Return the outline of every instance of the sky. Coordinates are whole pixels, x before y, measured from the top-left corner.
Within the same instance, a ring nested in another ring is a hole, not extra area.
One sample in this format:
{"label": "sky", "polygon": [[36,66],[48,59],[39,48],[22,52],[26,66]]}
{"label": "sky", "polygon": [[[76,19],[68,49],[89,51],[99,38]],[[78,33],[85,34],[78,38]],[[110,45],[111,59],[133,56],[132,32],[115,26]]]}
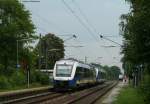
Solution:
{"label": "sky", "polygon": [[[53,33],[55,34],[64,40],[65,40],[69,38],[74,34],[78,37],[77,38],[73,38],[69,40],[65,41],[65,43],[64,43],[67,47],[65,47],[65,56],[66,58],[71,57],[84,61],[86,56],[87,57],[87,61],[88,63],[92,62],[101,63],[102,65],[106,65],[110,66],[115,65],[119,66],[120,68],[122,67],[122,63],[120,61],[122,55],[120,55],[121,50],[120,46],[104,39],[101,39],[99,35],[101,35],[105,36],[110,39],[117,42],[117,43],[122,44],[122,36],[119,35],[119,26],[120,18],[121,14],[125,14],[129,12],[130,8],[128,3],[125,2],[125,0],[38,0],[41,2],[22,2],[25,6],[31,13],[32,20],[35,25],[37,29],[36,30],[37,34],[41,34],[40,33],[44,36],[44,34],[49,33]],[[117,46],[112,48],[104,47],[105,46],[111,46],[109,45]],[[70,46],[83,46],[78,48],[73,47],[68,47]]]}

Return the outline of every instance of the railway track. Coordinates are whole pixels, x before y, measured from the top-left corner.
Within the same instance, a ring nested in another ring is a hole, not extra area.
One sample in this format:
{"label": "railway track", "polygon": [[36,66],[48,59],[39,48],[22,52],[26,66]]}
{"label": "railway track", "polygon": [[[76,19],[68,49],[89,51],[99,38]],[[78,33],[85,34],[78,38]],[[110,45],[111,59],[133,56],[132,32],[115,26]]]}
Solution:
{"label": "railway track", "polygon": [[41,87],[39,88],[27,89],[14,91],[6,92],[4,92],[0,93],[0,103],[1,104],[1,102],[11,100],[20,98],[29,96],[42,93],[47,92],[52,90],[52,88],[48,87]]}
{"label": "railway track", "polygon": [[34,104],[32,103],[36,104],[38,102],[44,101],[44,100],[56,98],[62,96],[62,93],[48,92],[44,93],[34,95],[21,98],[11,100],[2,102],[1,104]]}
{"label": "railway track", "polygon": [[39,101],[39,97],[41,100],[42,98],[47,96],[53,98],[54,96],[54,98],[61,95],[62,94],[60,94],[53,92],[53,88],[45,87],[43,88],[38,88],[26,90],[21,90],[9,92],[1,94],[0,95],[0,104],[22,104],[29,103],[29,104],[38,99]]}
{"label": "railway track", "polygon": [[87,93],[86,95],[79,98],[73,100],[66,103],[64,104],[93,104],[104,95],[118,83],[113,83],[111,86],[110,84],[105,86],[106,87],[102,86],[104,87],[98,90],[96,90],[90,93]]}
{"label": "railway track", "polygon": [[86,104],[84,103],[89,104],[93,104],[93,103],[107,92],[117,84],[117,82],[108,82],[105,84],[99,85],[86,89],[77,91],[69,92],[71,91],[61,93],[59,92],[50,92],[50,91],[42,93],[32,95],[23,97],[17,99],[13,99],[6,101],[1,102],[0,104]]}
{"label": "railway track", "polygon": [[109,82],[109,83],[101,85],[96,86],[91,88],[80,91],[75,92],[70,94],[67,94],[65,95],[52,100],[50,98],[49,100],[37,103],[38,104],[92,104],[105,94],[117,84],[117,82]]}

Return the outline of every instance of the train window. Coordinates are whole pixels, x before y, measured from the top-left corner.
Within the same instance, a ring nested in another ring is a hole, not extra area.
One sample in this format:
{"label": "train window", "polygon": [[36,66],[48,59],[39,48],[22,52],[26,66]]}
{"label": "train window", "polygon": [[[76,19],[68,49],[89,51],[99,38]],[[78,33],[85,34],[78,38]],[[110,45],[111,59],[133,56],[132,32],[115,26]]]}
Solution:
{"label": "train window", "polygon": [[80,72],[80,68],[78,66],[76,69],[76,75],[79,76]]}
{"label": "train window", "polygon": [[82,75],[82,70],[81,72],[82,68],[81,67],[77,67],[76,70],[75,76],[77,77],[81,77]]}
{"label": "train window", "polygon": [[84,68],[80,67],[78,67],[76,68],[76,72],[75,76],[82,78],[84,78],[84,70],[85,72]]}
{"label": "train window", "polygon": [[89,69],[85,68],[85,78],[88,78],[90,76],[89,72],[91,71]]}
{"label": "train window", "polygon": [[71,75],[72,69],[72,65],[57,65],[56,68],[56,76],[63,77],[70,77]]}

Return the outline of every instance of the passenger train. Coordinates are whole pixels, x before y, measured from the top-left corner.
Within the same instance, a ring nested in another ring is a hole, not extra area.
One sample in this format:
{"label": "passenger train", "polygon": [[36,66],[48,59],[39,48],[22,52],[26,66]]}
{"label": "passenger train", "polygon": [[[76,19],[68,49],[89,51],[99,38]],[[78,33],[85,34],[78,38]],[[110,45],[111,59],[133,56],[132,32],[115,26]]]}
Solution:
{"label": "passenger train", "polygon": [[100,82],[104,82],[104,76],[105,72],[100,70],[96,67],[95,67],[92,65],[86,64],[77,60],[73,59],[64,59],[57,61],[55,64],[53,74],[53,79],[54,87],[57,88],[61,87],[66,88],[76,88],[76,87],[85,85],[90,84],[95,84]]}

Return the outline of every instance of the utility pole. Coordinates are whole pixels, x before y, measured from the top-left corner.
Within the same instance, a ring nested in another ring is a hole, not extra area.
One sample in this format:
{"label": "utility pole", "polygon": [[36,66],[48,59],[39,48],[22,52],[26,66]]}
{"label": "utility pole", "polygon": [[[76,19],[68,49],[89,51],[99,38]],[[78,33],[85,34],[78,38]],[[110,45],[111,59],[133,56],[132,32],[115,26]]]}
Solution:
{"label": "utility pole", "polygon": [[30,68],[28,64],[27,66],[27,70],[26,68],[27,72],[27,86],[29,89],[30,83]]}
{"label": "utility pole", "polygon": [[85,63],[87,63],[87,56],[85,56]]}
{"label": "utility pole", "polygon": [[17,41],[17,48],[16,46],[17,50],[16,48],[17,52],[17,58],[16,56],[17,60],[17,65],[16,63],[17,70],[19,68],[19,64],[18,55],[18,39]]}
{"label": "utility pole", "polygon": [[41,68],[41,44],[42,46],[41,41],[42,43],[41,39],[41,35],[40,33],[39,40],[39,71]]}
{"label": "utility pole", "polygon": [[46,67],[45,67],[47,71],[48,67],[48,52],[47,43],[46,45],[46,49],[45,52],[46,50],[45,56],[46,60],[45,64],[46,62]]}

